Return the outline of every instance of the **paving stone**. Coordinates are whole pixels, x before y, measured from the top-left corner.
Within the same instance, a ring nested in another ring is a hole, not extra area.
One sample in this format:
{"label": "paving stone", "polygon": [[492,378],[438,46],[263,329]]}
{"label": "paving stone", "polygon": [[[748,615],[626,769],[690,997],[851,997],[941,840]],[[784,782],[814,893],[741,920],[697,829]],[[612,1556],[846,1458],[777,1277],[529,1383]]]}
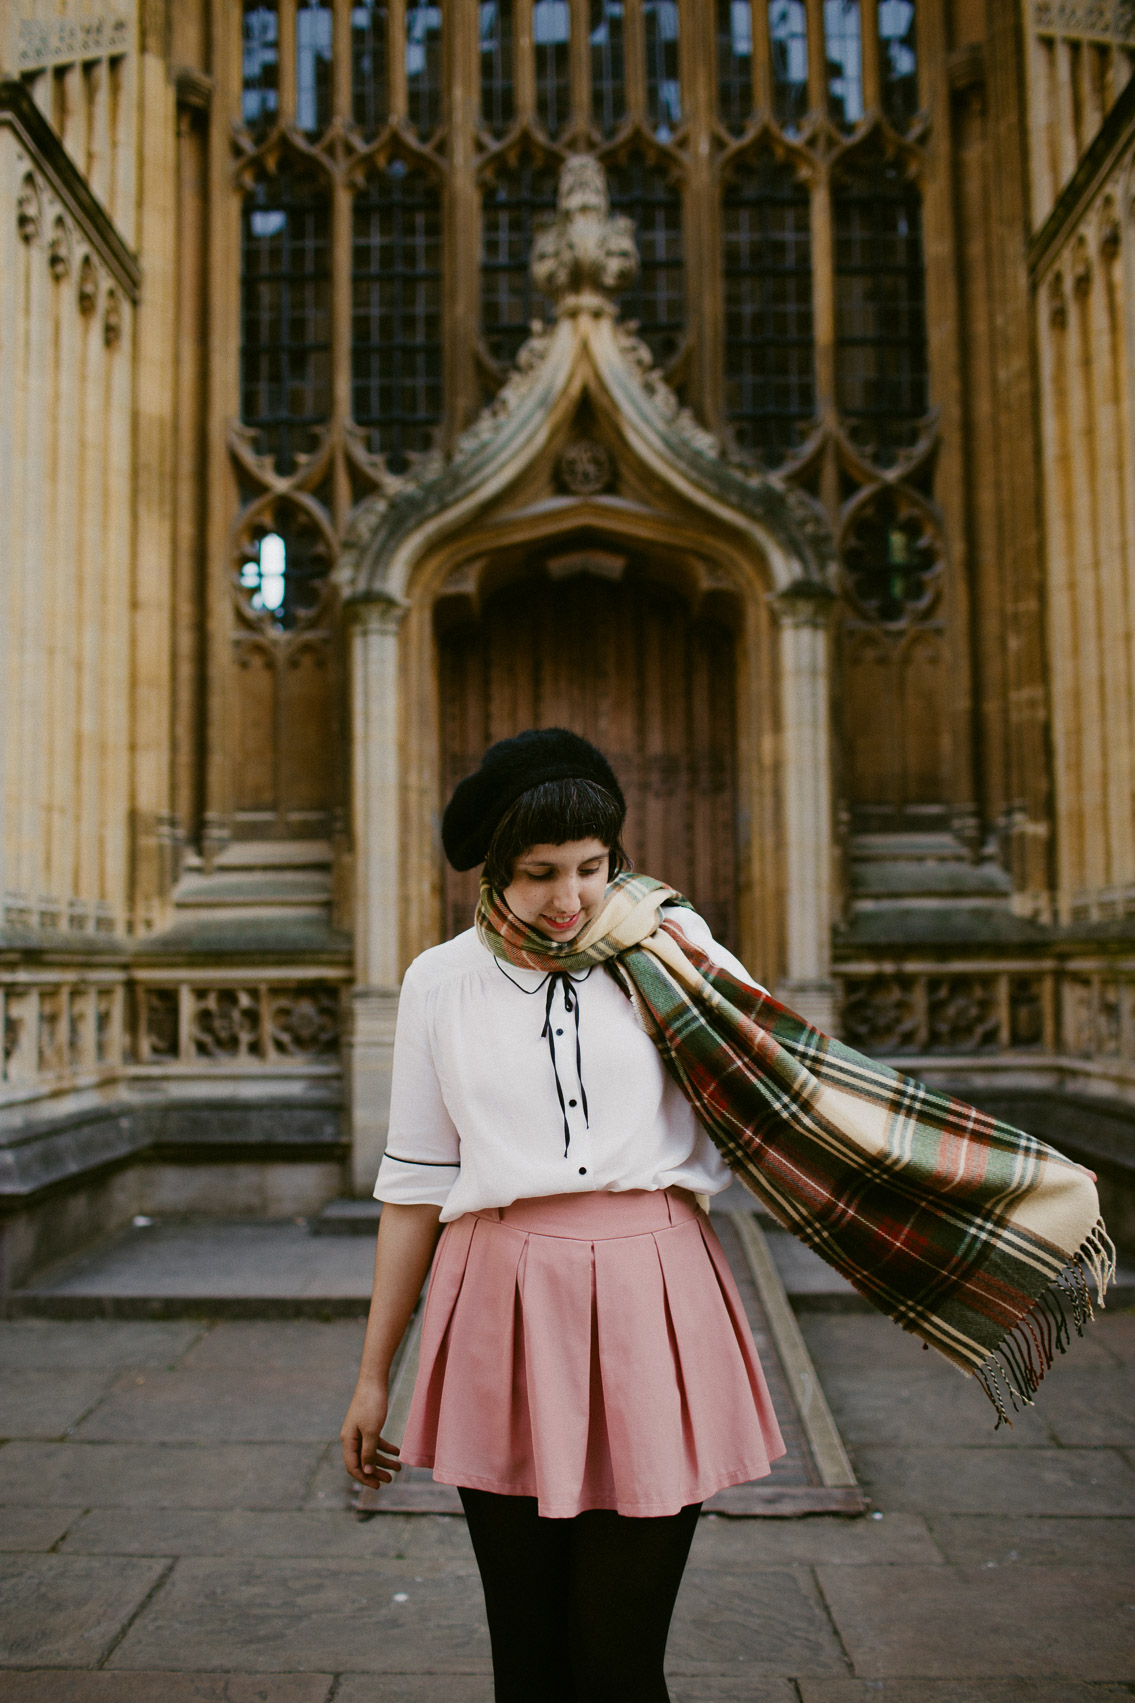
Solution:
{"label": "paving stone", "polygon": [[79,1507],[0,1507],[0,1551],[46,1551],[59,1541],[73,1524],[80,1518],[82,1511]]}
{"label": "paving stone", "polygon": [[1120,1360],[1127,1363],[1135,1363],[1135,1311],[1117,1313],[1109,1308],[1102,1313],[1097,1312],[1096,1321],[1091,1328],[1091,1333]]}
{"label": "paving stone", "polygon": [[668,1649],[667,1669],[676,1675],[753,1676],[761,1677],[846,1672],[846,1664],[826,1613],[807,1570],[773,1569],[747,1570],[730,1575],[693,1566],[687,1570],[678,1598]]}
{"label": "paving stone", "polygon": [[0,1371],[27,1370],[63,1371],[88,1368],[112,1371],[133,1367],[173,1366],[206,1328],[199,1322],[144,1322],[100,1320],[67,1322],[32,1319],[0,1322]]}
{"label": "paving stone", "polygon": [[893,1568],[823,1566],[817,1573],[830,1611],[859,1678],[986,1679],[998,1677],[1123,1681],[1135,1673],[1135,1579],[1106,1568],[1081,1569],[1017,1566],[998,1571],[994,1590],[987,1568],[904,1567],[899,1590]]}
{"label": "paving stone", "polygon": [[863,1446],[852,1450],[859,1480],[884,1512],[1116,1515],[1135,1515],[1135,1473],[1116,1451],[1103,1450],[975,1448],[923,1450]]}
{"label": "paving stone", "polygon": [[942,1560],[922,1516],[899,1513],[886,1515],[884,1519],[824,1517],[742,1520],[706,1515],[699,1521],[690,1564],[704,1568],[737,1569],[790,1564],[843,1563],[910,1563],[933,1564]]}
{"label": "paving stone", "polygon": [[[337,1441],[328,1445],[311,1480],[304,1502],[305,1509],[340,1509],[350,1507],[353,1493],[353,1482],[347,1475],[343,1463],[340,1445]],[[379,1518],[393,1517],[383,1515]]]}
{"label": "paving stone", "polygon": [[1045,1399],[1045,1417],[1057,1440],[1067,1446],[1135,1445],[1135,1366],[1134,1362],[1117,1367],[1086,1367],[1076,1380],[1061,1380],[1049,1393],[1046,1385],[1038,1396],[1038,1403]]}
{"label": "paving stone", "polygon": [[0,1438],[44,1438],[61,1437],[79,1422],[111,1385],[114,1373],[96,1370],[56,1371],[30,1370],[6,1370],[0,1380]]}
{"label": "paving stone", "polygon": [[216,1444],[208,1447],[69,1442],[64,1443],[11,1442],[0,1449],[0,1504],[99,1507],[162,1508],[282,1508],[298,1506],[320,1454],[310,1446],[271,1444]]}
{"label": "paving stone", "polygon": [[[826,1370],[822,1385],[846,1445],[869,1444],[927,1447],[940,1444],[965,1446],[980,1445],[1005,1448],[1051,1445],[1055,1441],[1040,1397],[1036,1408],[1014,1416],[1013,1425],[994,1430],[995,1413],[980,1387],[945,1363],[931,1364],[924,1355],[923,1362],[902,1370],[872,1367],[867,1377],[862,1370]],[[1119,1367],[1090,1367],[1097,1376],[1123,1377]],[[1111,1439],[1085,1437],[1084,1441],[1135,1441],[1135,1437],[1119,1436]]]}
{"label": "paving stone", "polygon": [[4,1703],[325,1703],[334,1681],[332,1675],[302,1674],[253,1675],[233,1673],[223,1675],[161,1672],[139,1673],[40,1672],[36,1673],[6,1673],[4,1680]]}
{"label": "paving stone", "polygon": [[964,1565],[979,1565],[991,1568],[1020,1563],[1077,1567],[1104,1565],[1135,1572],[1135,1521],[1119,1518],[1020,1518],[965,1515],[937,1515],[927,1520],[933,1538],[948,1561]]}
{"label": "paving stone", "polygon": [[110,1569],[92,1558],[45,1555],[0,1557],[0,1666],[33,1666],[96,1667],[126,1623],[160,1581],[169,1563],[143,1559],[123,1559]]}
{"label": "paving stone", "polygon": [[465,1521],[427,1516],[385,1516],[359,1522],[350,1511],[271,1512],[240,1510],[215,1511],[94,1509],[83,1515],[68,1534],[61,1552],[79,1554],[191,1555],[277,1558],[410,1559],[460,1572],[475,1572],[476,1567]]}
{"label": "paving stone", "polygon": [[741,1700],[745,1703],[797,1703],[798,1691],[790,1680],[763,1680],[705,1677],[680,1677],[670,1679],[669,1688],[671,1703],[714,1703],[718,1700]]}
{"label": "paving stone", "polygon": [[799,1682],[800,1703],[1130,1703],[1132,1692],[1128,1684],[1080,1683],[1073,1680],[990,1680],[971,1683],[955,1680],[848,1680],[806,1679]]}
{"label": "paving stone", "polygon": [[797,1319],[811,1355],[822,1378],[831,1370],[847,1370],[864,1374],[887,1368],[902,1370],[928,1364],[933,1351],[923,1349],[921,1340],[880,1315],[805,1313]]}
{"label": "paving stone", "polygon": [[218,1322],[201,1335],[180,1364],[184,1370],[226,1369],[287,1372],[301,1378],[345,1381],[344,1409],[356,1382],[365,1330],[365,1320],[314,1321],[296,1320],[267,1322],[234,1320]]}
{"label": "paving stone", "polygon": [[491,1674],[481,1673],[457,1675],[400,1675],[389,1677],[372,1674],[344,1675],[335,1694],[335,1703],[493,1703],[493,1686]]}
{"label": "paving stone", "polygon": [[115,1650],[108,1665],[115,1669],[190,1668],[198,1670],[277,1671],[299,1670],[404,1673],[489,1671],[489,1649],[479,1580],[472,1574],[424,1573],[420,1562],[282,1561],[195,1559],[181,1561],[164,1590]]}
{"label": "paving stone", "polygon": [[241,1370],[184,1369],[123,1374],[95,1412],[77,1428],[76,1436],[83,1441],[106,1440],[169,1442],[325,1442],[337,1436],[350,1396],[323,1380],[301,1383],[294,1374],[248,1368]]}

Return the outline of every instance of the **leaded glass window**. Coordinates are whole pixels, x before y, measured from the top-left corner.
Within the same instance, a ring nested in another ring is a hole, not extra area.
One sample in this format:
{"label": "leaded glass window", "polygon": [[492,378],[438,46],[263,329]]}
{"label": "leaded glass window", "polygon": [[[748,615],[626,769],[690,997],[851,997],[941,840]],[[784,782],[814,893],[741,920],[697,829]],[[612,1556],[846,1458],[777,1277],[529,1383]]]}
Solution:
{"label": "leaded glass window", "polygon": [[442,116],[442,6],[418,0],[407,0],[405,12],[405,64],[409,121],[420,138],[427,139],[438,129]]}
{"label": "leaded glass window", "polygon": [[244,124],[255,134],[267,130],[277,121],[279,96],[278,17],[276,5],[258,0],[246,0],[243,8],[241,117]]}
{"label": "leaded glass window", "polygon": [[327,126],[331,117],[332,8],[325,0],[298,0],[295,22],[296,68],[296,122],[299,129],[309,134],[320,134]]}
{"label": "leaded glass window", "polygon": [[389,24],[389,9],[375,0],[355,0],[350,13],[351,35],[352,115],[355,123],[366,137],[372,137],[386,120],[389,110],[388,34]]}
{"label": "leaded glass window", "polygon": [[837,403],[864,448],[884,465],[894,461],[897,451],[913,442],[928,406],[924,268],[920,192],[898,161],[876,154],[857,158],[840,169],[833,181],[833,212],[835,247],[836,371]]}
{"label": "leaded glass window", "polygon": [[645,46],[647,118],[660,140],[669,140],[682,118],[679,55],[679,12],[677,0],[641,0]]}
{"label": "leaded glass window", "polygon": [[625,8],[622,0],[589,0],[589,34],[592,118],[601,135],[608,137],[614,134],[626,115],[625,60]]}
{"label": "leaded glass window", "polygon": [[878,0],[878,24],[883,108],[897,128],[906,129],[918,110],[917,61],[915,37],[915,6],[912,0]]}
{"label": "leaded glass window", "polygon": [[862,46],[860,9],[859,0],[824,0],[823,8],[829,113],[834,122],[846,129],[853,128],[863,116]]}
{"label": "leaded glass window", "polygon": [[800,182],[792,165],[764,152],[736,167],[725,189],[722,208],[724,289],[725,411],[738,443],[772,467],[799,445],[815,410],[810,201],[806,185]]}
{"label": "leaded glass window", "polygon": [[288,632],[317,610],[323,597],[330,565],[325,537],[301,511],[281,504],[271,518],[271,530],[258,525],[241,545],[238,577],[253,612],[267,617],[276,630]]}
{"label": "leaded glass window", "polygon": [[280,472],[292,472],[296,454],[311,447],[311,429],[327,420],[331,404],[330,360],[331,340],[330,204],[327,189],[322,179],[285,163],[277,176],[260,180],[245,196],[242,221],[241,354],[242,420],[257,431],[263,451],[274,456]]}
{"label": "leaded glass window", "polygon": [[753,24],[751,0],[717,0],[717,113],[723,124],[734,133],[742,132],[751,113],[753,104]]}
{"label": "leaded glass window", "polygon": [[552,166],[529,159],[512,168],[504,169],[484,189],[482,199],[482,328],[489,353],[502,367],[510,364],[529,333],[532,319],[550,317],[549,303],[534,289],[529,273],[529,258],[533,239],[539,224],[555,213],[558,171]]}
{"label": "leaded glass window", "polygon": [[531,25],[535,62],[537,115],[546,132],[554,138],[569,120],[571,106],[570,54],[571,8],[568,0],[533,0]]}
{"label": "leaded glass window", "polygon": [[789,135],[797,134],[808,109],[808,53],[807,16],[804,0],[769,0],[768,13],[774,116],[784,132]]}
{"label": "leaded glass window", "polygon": [[620,299],[620,311],[625,319],[638,321],[640,333],[661,365],[669,362],[679,350],[684,328],[684,290],[680,191],[669,180],[665,170],[647,163],[641,156],[634,156],[608,173],[612,209],[633,219],[641,268],[634,284]]}
{"label": "leaded glass window", "polygon": [[354,199],[352,270],[352,411],[355,422],[368,431],[372,451],[382,453],[392,471],[402,470],[408,452],[427,450],[442,414],[442,317],[441,206],[437,187],[427,174],[395,158],[385,170],[374,173]]}
{"label": "leaded glass window", "polygon": [[511,125],[515,115],[515,103],[513,69],[513,13],[512,0],[481,0],[479,11],[480,27],[480,58],[481,116],[483,124],[496,138],[504,135]]}

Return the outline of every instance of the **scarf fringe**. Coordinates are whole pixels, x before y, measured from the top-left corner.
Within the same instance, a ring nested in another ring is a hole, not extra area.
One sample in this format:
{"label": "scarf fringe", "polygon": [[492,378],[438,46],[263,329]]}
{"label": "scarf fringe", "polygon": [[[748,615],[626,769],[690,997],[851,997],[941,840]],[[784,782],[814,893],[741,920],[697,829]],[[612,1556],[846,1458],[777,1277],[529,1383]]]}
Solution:
{"label": "scarf fringe", "polygon": [[1101,1219],[1097,1222],[1067,1267],[973,1374],[997,1413],[996,1430],[1004,1423],[1012,1427],[1008,1406],[1016,1413],[1033,1404],[1034,1395],[1057,1354],[1067,1351],[1073,1328],[1079,1337],[1095,1314],[1088,1284],[1089,1276],[1096,1289],[1096,1304],[1103,1311],[1105,1289],[1115,1278],[1117,1253]]}

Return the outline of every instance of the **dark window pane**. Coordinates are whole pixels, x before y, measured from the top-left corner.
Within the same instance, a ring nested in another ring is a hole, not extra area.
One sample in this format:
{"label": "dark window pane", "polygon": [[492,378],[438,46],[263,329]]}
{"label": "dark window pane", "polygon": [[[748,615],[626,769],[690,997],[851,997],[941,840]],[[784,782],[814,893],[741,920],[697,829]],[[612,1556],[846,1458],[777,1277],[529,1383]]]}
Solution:
{"label": "dark window pane", "polygon": [[269,525],[257,527],[242,549],[238,579],[254,611],[268,615],[276,628],[290,631],[302,617],[316,611],[322,597],[330,564],[325,538],[308,516],[278,504]]}
{"label": "dark window pane", "polygon": [[556,211],[557,169],[528,158],[513,168],[503,170],[484,189],[482,199],[482,330],[492,357],[503,366],[510,364],[529,333],[532,318],[552,318],[552,306],[533,288],[529,273],[529,256],[536,229]]}
{"label": "dark window pane", "polygon": [[537,116],[549,135],[556,136],[567,122],[570,115],[570,0],[534,0],[532,11],[532,34],[535,58]]}
{"label": "dark window pane", "polygon": [[897,451],[913,443],[928,406],[928,384],[920,194],[897,161],[874,155],[857,159],[837,173],[833,183],[836,290],[836,380],[838,405],[862,447],[884,465],[894,461]]}
{"label": "dark window pane", "polygon": [[512,0],[481,0],[480,9],[481,93],[481,120],[494,136],[501,136],[509,129],[515,114],[513,71],[513,17]]}
{"label": "dark window pane", "polygon": [[765,152],[737,167],[726,186],[722,207],[724,287],[725,406],[738,444],[756,454],[766,466],[776,466],[799,445],[815,411],[810,205],[808,192],[790,165]]}
{"label": "dark window pane", "polygon": [[260,181],[245,197],[242,222],[241,409],[244,423],[259,430],[262,450],[273,455],[282,473],[294,469],[296,452],[310,447],[312,427],[326,421],[330,411],[330,201],[324,181],[285,164],[277,175]]}
{"label": "dark window pane", "polygon": [[861,24],[859,0],[824,0],[823,12],[829,112],[832,119],[843,128],[852,128],[863,115]]}
{"label": "dark window pane", "polygon": [[661,141],[669,140],[682,115],[681,104],[679,58],[679,12],[677,0],[643,0],[642,6],[646,64],[646,100],[648,121]]}
{"label": "dark window pane", "polygon": [[437,4],[425,4],[418,0],[408,0],[405,15],[405,62],[409,120],[419,137],[428,139],[440,125],[442,113],[442,7]]}
{"label": "dark window pane", "polygon": [[375,173],[355,196],[353,212],[352,315],[352,411],[355,422],[369,431],[372,451],[383,453],[392,472],[405,468],[407,452],[427,450],[442,414],[441,203],[437,185],[427,176],[394,159],[386,170]]}
{"label": "dark window pane", "polygon": [[299,0],[296,13],[296,121],[298,128],[309,134],[319,134],[328,126],[331,114],[332,8],[323,0]]}
{"label": "dark window pane", "polygon": [[355,122],[367,137],[374,135],[387,119],[389,107],[388,36],[388,8],[374,0],[363,0],[351,6],[352,111]]}
{"label": "dark window pane", "polygon": [[807,18],[804,0],[769,0],[768,16],[773,90],[774,117],[784,132],[790,136],[797,133],[808,109],[808,57]]}
{"label": "dark window pane", "polygon": [[641,156],[632,156],[627,162],[608,172],[612,209],[633,219],[641,269],[633,286],[619,299],[622,318],[638,321],[640,333],[660,365],[672,360],[681,342],[684,320],[684,290],[681,203],[678,187],[669,181],[665,172],[648,164]]}
{"label": "dark window pane", "polygon": [[750,0],[717,0],[717,106],[719,119],[734,134],[743,130],[753,108],[752,69],[752,9]]}
{"label": "dark window pane", "polygon": [[906,130],[918,109],[917,62],[915,33],[915,6],[912,0],[879,0],[878,17],[883,106],[887,115],[898,128]]}
{"label": "dark window pane", "polygon": [[589,31],[591,69],[592,119],[603,136],[610,136],[616,131],[626,114],[625,69],[625,10],[622,0],[590,0]]}
{"label": "dark window pane", "polygon": [[242,120],[255,133],[266,131],[276,120],[278,113],[278,17],[275,3],[265,4],[258,0],[245,0],[243,11],[242,76]]}

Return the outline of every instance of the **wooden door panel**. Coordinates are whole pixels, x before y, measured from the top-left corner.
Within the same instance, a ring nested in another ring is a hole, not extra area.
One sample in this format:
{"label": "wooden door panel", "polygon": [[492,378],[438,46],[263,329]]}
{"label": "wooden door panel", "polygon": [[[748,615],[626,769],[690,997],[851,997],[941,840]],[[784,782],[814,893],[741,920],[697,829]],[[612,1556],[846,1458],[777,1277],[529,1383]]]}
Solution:
{"label": "wooden door panel", "polygon": [[[443,783],[446,797],[494,741],[534,726],[567,726],[595,742],[608,755],[628,799],[626,845],[636,865],[687,893],[722,940],[734,942],[736,873],[735,662],[732,632],[721,623],[692,618],[684,600],[668,588],[638,578],[616,583],[582,575],[562,581],[526,580],[505,588],[487,601],[480,619],[449,628],[439,635]],[[470,926],[480,871],[462,875],[446,870],[445,924],[448,937]]]}

